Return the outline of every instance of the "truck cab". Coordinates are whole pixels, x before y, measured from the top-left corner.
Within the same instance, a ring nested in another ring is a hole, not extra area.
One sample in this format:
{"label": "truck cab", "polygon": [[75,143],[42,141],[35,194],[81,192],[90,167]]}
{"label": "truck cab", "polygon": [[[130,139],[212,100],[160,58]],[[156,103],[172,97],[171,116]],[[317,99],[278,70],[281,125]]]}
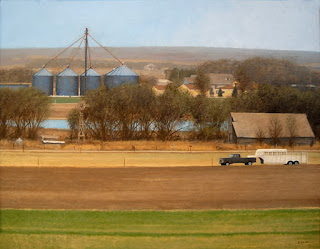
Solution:
{"label": "truck cab", "polygon": [[224,165],[228,166],[235,163],[244,163],[246,165],[251,165],[256,162],[256,158],[249,158],[251,157],[245,158],[241,158],[240,154],[229,154],[231,155],[227,158],[220,158],[219,161],[220,165]]}

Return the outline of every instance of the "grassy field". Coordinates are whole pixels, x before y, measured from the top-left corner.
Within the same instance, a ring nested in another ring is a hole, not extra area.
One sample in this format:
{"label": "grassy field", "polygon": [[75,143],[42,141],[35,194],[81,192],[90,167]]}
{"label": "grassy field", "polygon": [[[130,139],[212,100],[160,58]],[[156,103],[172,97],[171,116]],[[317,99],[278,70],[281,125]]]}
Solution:
{"label": "grassy field", "polygon": [[78,103],[81,99],[81,97],[50,97],[50,102],[53,103]]}
{"label": "grassy field", "polygon": [[[53,166],[62,167],[67,166],[86,167],[90,166],[91,167],[142,167],[146,166],[155,167],[186,166],[218,166],[219,157],[225,157],[229,156],[230,152],[194,152],[190,153],[186,152],[79,152],[29,152],[15,151],[13,152],[0,152],[0,166]],[[320,152],[309,152],[309,164],[320,164]],[[251,152],[241,153],[243,157],[254,154]],[[260,161],[255,164],[260,164]]]}
{"label": "grassy field", "polygon": [[219,248],[319,248],[319,235],[320,209],[292,209],[290,210],[269,210],[255,211],[251,210],[239,211],[114,211],[107,212],[103,211],[47,211],[25,210],[1,210],[1,232],[0,237],[2,248],[117,248],[140,248],[182,248],[186,249]]}

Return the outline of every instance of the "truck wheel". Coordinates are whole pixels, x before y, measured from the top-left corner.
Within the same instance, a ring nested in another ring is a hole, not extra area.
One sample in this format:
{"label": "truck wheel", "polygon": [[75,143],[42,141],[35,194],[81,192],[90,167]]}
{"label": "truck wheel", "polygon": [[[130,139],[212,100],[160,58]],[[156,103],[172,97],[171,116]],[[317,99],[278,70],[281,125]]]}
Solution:
{"label": "truck wheel", "polygon": [[294,163],[291,161],[290,161],[286,164],[291,165]]}
{"label": "truck wheel", "polygon": [[295,161],[294,164],[297,165],[299,164],[299,161]]}
{"label": "truck wheel", "polygon": [[226,166],[230,166],[230,163],[228,162],[225,163]]}
{"label": "truck wheel", "polygon": [[221,162],[221,166],[224,166],[226,164],[222,163]]}
{"label": "truck wheel", "polygon": [[252,165],[252,162],[248,162],[248,165]]}

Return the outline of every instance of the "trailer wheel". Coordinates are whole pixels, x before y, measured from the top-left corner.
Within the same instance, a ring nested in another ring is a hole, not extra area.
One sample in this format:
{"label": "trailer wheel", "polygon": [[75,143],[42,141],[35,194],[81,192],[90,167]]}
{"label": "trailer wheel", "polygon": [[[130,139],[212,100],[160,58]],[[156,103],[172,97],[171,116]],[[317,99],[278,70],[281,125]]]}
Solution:
{"label": "trailer wheel", "polygon": [[286,164],[291,165],[294,163],[291,161],[290,161]]}
{"label": "trailer wheel", "polygon": [[252,162],[248,162],[248,165],[252,165]]}
{"label": "trailer wheel", "polygon": [[297,165],[299,164],[299,161],[295,161],[294,164]]}
{"label": "trailer wheel", "polygon": [[225,163],[226,166],[230,166],[230,163],[228,162]]}

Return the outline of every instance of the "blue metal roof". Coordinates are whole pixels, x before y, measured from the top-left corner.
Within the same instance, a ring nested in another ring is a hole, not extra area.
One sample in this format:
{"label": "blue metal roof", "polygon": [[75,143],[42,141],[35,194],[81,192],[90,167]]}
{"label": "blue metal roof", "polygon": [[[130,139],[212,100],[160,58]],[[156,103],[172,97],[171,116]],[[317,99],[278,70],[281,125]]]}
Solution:
{"label": "blue metal roof", "polygon": [[54,75],[45,68],[42,68],[42,69],[38,71],[38,72],[33,75],[35,76],[52,76]]}
{"label": "blue metal roof", "polygon": [[[87,76],[100,76],[96,71],[91,68],[90,67],[87,71]],[[85,76],[85,73],[82,73],[81,76]]]}
{"label": "blue metal roof", "polygon": [[114,69],[105,75],[110,76],[139,76],[138,74],[133,71],[125,65],[121,65],[123,66],[120,66]]}
{"label": "blue metal roof", "polygon": [[57,76],[78,76],[78,74],[76,73],[68,67],[67,68],[58,74]]}

